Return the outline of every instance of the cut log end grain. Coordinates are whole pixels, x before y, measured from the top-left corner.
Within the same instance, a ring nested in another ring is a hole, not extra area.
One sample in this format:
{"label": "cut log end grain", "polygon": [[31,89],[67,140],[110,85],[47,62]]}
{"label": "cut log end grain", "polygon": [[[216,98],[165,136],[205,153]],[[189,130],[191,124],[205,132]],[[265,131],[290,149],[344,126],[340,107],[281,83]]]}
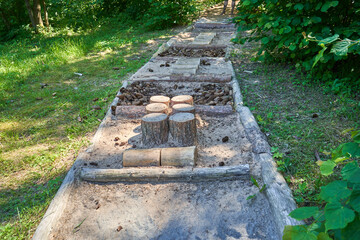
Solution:
{"label": "cut log end grain", "polygon": [[160,149],[139,149],[135,150],[128,150],[123,153],[123,167],[137,167],[156,166],[160,166],[160,153],[161,153]]}
{"label": "cut log end grain", "polygon": [[183,104],[181,103],[193,105],[193,97],[189,95],[178,95],[180,96],[176,96],[171,99],[171,104],[172,106],[176,104]]}
{"label": "cut log end grain", "polygon": [[166,143],[168,140],[168,126],[167,115],[162,113],[152,113],[144,116],[141,121],[142,137],[142,141],[145,146],[152,146]]}
{"label": "cut log end grain", "polygon": [[170,98],[166,96],[163,96],[159,95],[157,96],[152,96],[150,99],[150,103],[162,103],[167,105],[168,107],[170,104]]}
{"label": "cut log end grain", "polygon": [[196,140],[196,122],[194,114],[190,113],[176,113],[169,118],[169,126],[170,132],[175,142],[180,146],[191,146],[195,144]]}
{"label": "cut log end grain", "polygon": [[146,113],[150,114],[151,113],[163,113],[167,114],[168,110],[168,105],[161,103],[151,103],[146,106]]}
{"label": "cut log end grain", "polygon": [[185,112],[194,114],[195,112],[195,107],[193,105],[187,104],[176,104],[174,105],[173,105],[172,109],[174,114],[177,113]]}

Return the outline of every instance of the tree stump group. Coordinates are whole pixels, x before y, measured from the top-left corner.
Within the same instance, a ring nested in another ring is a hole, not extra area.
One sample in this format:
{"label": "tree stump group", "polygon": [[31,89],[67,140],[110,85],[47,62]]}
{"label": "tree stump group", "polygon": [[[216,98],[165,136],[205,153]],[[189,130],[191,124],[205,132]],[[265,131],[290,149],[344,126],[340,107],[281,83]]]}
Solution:
{"label": "tree stump group", "polygon": [[196,126],[195,109],[193,105],[193,98],[189,95],[179,95],[181,96],[176,96],[171,99],[165,96],[154,96],[150,98],[150,104],[146,106],[146,111],[148,114],[143,117],[141,122],[142,136],[142,141],[145,146],[152,147],[156,145],[167,143],[169,132],[176,143],[179,147],[193,146],[196,141]]}

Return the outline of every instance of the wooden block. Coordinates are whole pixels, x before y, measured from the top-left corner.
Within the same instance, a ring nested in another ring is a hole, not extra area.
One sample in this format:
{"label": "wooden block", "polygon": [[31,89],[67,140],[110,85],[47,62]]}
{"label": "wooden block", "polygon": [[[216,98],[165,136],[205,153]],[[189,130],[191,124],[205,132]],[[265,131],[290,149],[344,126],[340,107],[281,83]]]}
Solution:
{"label": "wooden block", "polygon": [[166,104],[160,103],[151,103],[146,106],[146,112],[147,114],[154,113],[163,113],[167,114],[168,110],[168,106]]}
{"label": "wooden block", "polygon": [[132,150],[126,150],[123,154],[123,167],[139,167],[156,166],[160,166],[160,162],[161,150],[159,149],[136,149]]}
{"label": "wooden block", "polygon": [[120,116],[120,117],[133,119],[142,118],[146,113],[145,106],[116,106],[115,113],[116,116]]}
{"label": "wooden block", "polygon": [[175,105],[176,104],[181,104],[181,103],[193,105],[193,97],[189,95],[178,95],[180,96],[176,96],[171,99],[171,106]]}
{"label": "wooden block", "polygon": [[173,114],[182,112],[186,112],[190,113],[195,114],[195,107],[193,105],[187,104],[176,104],[172,106],[172,112]]}
{"label": "wooden block", "polygon": [[195,109],[196,113],[205,115],[210,116],[224,116],[229,115],[234,113],[233,107],[229,105],[219,106],[198,105],[197,106],[196,104]]}
{"label": "wooden block", "polygon": [[150,103],[162,103],[167,105],[168,107],[170,104],[170,98],[166,96],[158,95],[156,96],[152,96],[150,99]]}
{"label": "wooden block", "polygon": [[161,149],[161,166],[172,166],[179,167],[190,166],[194,166],[196,162],[197,156],[196,146],[190,146],[192,147],[171,148],[165,148]]}

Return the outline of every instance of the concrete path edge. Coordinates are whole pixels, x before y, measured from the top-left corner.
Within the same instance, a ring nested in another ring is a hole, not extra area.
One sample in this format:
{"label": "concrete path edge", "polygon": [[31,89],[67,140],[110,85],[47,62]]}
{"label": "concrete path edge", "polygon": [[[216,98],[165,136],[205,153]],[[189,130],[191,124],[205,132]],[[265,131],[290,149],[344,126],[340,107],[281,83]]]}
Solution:
{"label": "concrete path edge", "polygon": [[259,162],[261,166],[261,174],[263,181],[266,186],[265,193],[269,201],[271,209],[274,215],[279,234],[281,236],[283,236],[283,231],[286,225],[298,225],[305,223],[302,221],[298,221],[289,216],[290,212],[297,208],[297,206],[293,198],[293,195],[284,178],[277,170],[277,166],[272,157],[271,148],[267,141],[266,136],[261,131],[254,116],[248,107],[243,106],[243,98],[241,94],[240,87],[233,68],[232,67],[233,77],[233,83],[235,108],[238,113],[246,133],[253,146],[253,152],[255,157],[255,161]]}

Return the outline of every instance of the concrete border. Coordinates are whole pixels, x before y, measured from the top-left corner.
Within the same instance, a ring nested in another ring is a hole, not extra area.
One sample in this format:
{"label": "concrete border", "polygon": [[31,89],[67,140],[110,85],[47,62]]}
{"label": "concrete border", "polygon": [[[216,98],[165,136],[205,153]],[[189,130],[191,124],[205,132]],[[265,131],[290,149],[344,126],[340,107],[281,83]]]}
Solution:
{"label": "concrete border", "polygon": [[266,184],[265,193],[269,201],[271,209],[273,213],[280,236],[283,236],[283,230],[286,225],[295,225],[304,224],[304,222],[295,220],[289,216],[290,212],[297,208],[297,206],[295,202],[291,191],[282,175],[277,170],[277,166],[272,157],[270,144],[269,146],[266,136],[261,131],[257,123],[255,118],[248,107],[243,106],[243,98],[240,91],[240,87],[233,67],[232,66],[233,90],[233,96],[235,108],[238,113],[245,130],[247,136],[253,146],[254,160],[261,164],[261,176],[264,184]]}

